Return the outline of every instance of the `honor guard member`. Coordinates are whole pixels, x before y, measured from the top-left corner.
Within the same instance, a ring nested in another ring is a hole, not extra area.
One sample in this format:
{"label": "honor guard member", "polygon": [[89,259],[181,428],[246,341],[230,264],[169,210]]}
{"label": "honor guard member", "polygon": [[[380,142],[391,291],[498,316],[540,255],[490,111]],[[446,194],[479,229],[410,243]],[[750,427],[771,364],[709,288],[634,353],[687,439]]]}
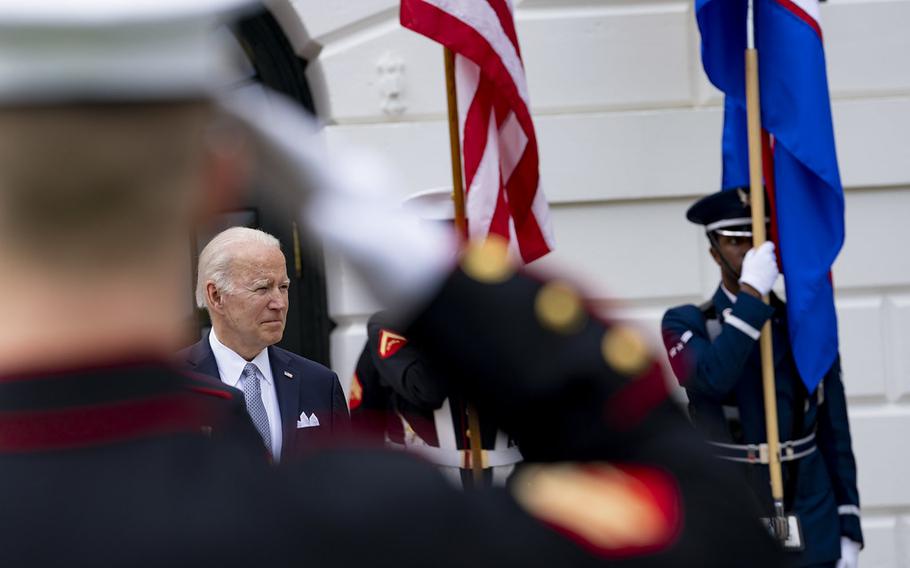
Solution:
{"label": "honor guard member", "polygon": [[[161,0],[153,2],[38,0],[0,4],[0,277],[4,285],[0,305],[0,546],[4,565],[13,566],[506,566],[779,566],[781,558],[728,474],[704,452],[666,397],[659,366],[634,331],[596,318],[567,284],[523,277],[504,262],[506,246],[492,241],[455,263],[453,239],[386,209],[374,173],[363,160],[333,162],[313,137],[312,123],[290,101],[236,98],[214,104],[212,71],[219,68],[219,43],[208,43],[221,15],[237,5],[229,0]],[[190,382],[157,360],[181,339],[186,305],[187,240],[193,221],[225,205],[209,200],[238,182],[238,143],[215,120],[234,120],[266,172],[281,176],[280,189],[303,197],[302,223],[350,262],[378,298],[402,316],[404,335],[515,437],[534,464],[511,487],[466,493],[453,489],[433,467],[401,452],[338,450],[317,453],[292,466],[273,468],[230,440],[215,441],[220,416],[243,412],[232,390]]]}
{"label": "honor guard member", "polygon": [[[856,566],[858,553],[863,544],[856,474],[839,359],[834,363],[815,392],[807,392],[797,370],[789,342],[785,303],[770,291],[779,274],[772,241],[752,249],[751,210],[747,188],[714,193],[696,202],[687,212],[687,220],[705,227],[712,257],[720,268],[721,282],[712,299],[703,304],[674,307],[665,313],[662,323],[663,337],[673,371],[688,394],[690,417],[714,447],[719,457],[740,464],[769,515],[772,511],[758,338],[763,324],[771,320],[778,419],[781,441],[781,456],[786,512],[796,514],[801,524],[805,549],[794,558],[800,566]],[[770,293],[770,306],[763,303],[761,296]]]}
{"label": "honor guard member", "polygon": [[[472,487],[473,482],[467,404],[424,359],[403,334],[395,330],[388,315],[381,312],[371,317],[367,324],[368,339],[358,361],[352,384],[351,413],[354,432],[369,436],[393,448],[411,451],[440,467],[444,474],[460,487]],[[484,484],[503,485],[522,457],[519,449],[504,432],[496,428],[489,413],[478,412],[482,444]]]}
{"label": "honor guard member", "polygon": [[[352,380],[350,406],[353,427],[357,433],[394,448],[408,450],[439,466],[441,471],[459,487],[472,487],[474,482],[467,401],[438,371],[434,370],[402,333],[396,330],[389,314],[380,312],[373,315],[367,323],[367,341],[358,361]],[[483,484],[503,485],[522,457],[518,448],[508,436],[496,426],[490,413],[473,408],[478,420],[482,445]],[[403,208],[424,220],[454,230],[454,207],[451,188],[439,188],[419,192],[404,200]]]}

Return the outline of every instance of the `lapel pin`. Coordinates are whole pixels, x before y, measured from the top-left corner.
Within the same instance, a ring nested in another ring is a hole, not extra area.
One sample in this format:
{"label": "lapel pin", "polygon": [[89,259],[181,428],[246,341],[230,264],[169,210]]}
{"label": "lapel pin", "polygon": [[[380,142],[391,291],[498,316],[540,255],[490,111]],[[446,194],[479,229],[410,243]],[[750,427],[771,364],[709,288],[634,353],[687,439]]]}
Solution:
{"label": "lapel pin", "polygon": [[289,379],[291,379],[293,378],[293,374],[287,371],[284,371],[284,375]]}

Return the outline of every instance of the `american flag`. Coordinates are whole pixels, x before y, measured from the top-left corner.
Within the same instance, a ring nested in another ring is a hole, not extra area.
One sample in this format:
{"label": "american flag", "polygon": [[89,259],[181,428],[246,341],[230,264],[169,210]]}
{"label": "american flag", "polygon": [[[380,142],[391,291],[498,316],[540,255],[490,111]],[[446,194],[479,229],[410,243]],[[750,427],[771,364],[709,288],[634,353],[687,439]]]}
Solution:
{"label": "american flag", "polygon": [[553,245],[548,205],[540,184],[537,140],[529,108],[528,89],[509,0],[402,0],[400,18],[403,26],[439,42],[454,53],[459,122],[469,238],[479,241],[495,234],[507,239],[524,262],[530,262],[548,253]]}

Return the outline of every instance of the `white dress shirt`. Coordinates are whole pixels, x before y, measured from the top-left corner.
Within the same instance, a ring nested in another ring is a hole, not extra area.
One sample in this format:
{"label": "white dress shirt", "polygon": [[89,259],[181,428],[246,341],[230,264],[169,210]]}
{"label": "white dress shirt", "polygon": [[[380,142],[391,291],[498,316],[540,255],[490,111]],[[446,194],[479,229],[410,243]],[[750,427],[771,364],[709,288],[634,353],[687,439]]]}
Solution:
{"label": "white dress shirt", "polygon": [[244,367],[249,362],[255,364],[258,368],[262,376],[260,392],[262,400],[269,422],[273,461],[278,462],[281,456],[282,440],[281,420],[276,389],[268,355],[268,350],[264,349],[250,361],[246,360],[235,352],[221,343],[213,328],[209,335],[209,342],[214,355],[222,383],[243,391],[240,381]]}

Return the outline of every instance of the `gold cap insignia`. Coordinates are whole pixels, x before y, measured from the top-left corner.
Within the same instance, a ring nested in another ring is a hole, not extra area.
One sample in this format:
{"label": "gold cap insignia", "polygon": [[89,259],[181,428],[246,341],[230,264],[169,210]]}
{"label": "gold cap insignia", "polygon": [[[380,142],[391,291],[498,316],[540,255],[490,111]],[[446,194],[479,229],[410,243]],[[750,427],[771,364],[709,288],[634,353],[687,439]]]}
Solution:
{"label": "gold cap insignia", "polygon": [[750,204],[750,198],[748,194],[742,188],[738,188],[737,191],[738,196],[743,207],[748,207]]}

